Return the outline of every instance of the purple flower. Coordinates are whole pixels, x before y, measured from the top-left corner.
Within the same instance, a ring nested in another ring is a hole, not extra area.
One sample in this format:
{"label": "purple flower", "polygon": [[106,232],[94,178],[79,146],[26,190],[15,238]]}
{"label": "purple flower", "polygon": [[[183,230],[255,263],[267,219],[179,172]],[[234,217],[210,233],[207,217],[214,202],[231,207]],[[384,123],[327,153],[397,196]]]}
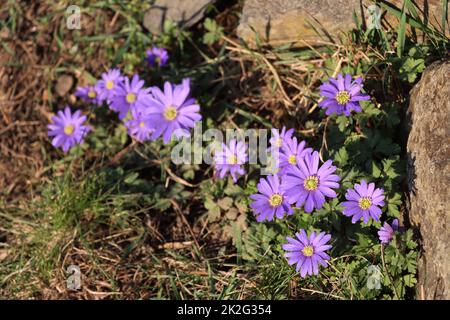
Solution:
{"label": "purple flower", "polygon": [[80,98],[84,101],[88,103],[101,104],[101,100],[99,98],[99,93],[97,87],[92,85],[88,85],[84,87],[78,87],[75,93],[75,96]]}
{"label": "purple flower", "polygon": [[140,79],[138,75],[134,75],[131,81],[125,77],[123,83],[118,85],[115,91],[115,96],[113,96],[110,106],[111,109],[119,113],[119,117],[121,120],[125,118],[129,111],[141,112],[145,113],[145,110],[150,103],[152,97],[150,93],[151,89],[149,88],[144,88],[144,81]]}
{"label": "purple flower", "polygon": [[376,221],[379,221],[379,218],[382,213],[381,209],[377,206],[384,206],[384,190],[379,188],[375,188],[375,184],[371,183],[367,184],[365,180],[361,180],[361,184],[355,184],[354,189],[348,189],[345,196],[348,201],[344,201],[342,204],[345,208],[342,213],[348,217],[352,216],[352,224],[363,218],[365,224],[372,218]]}
{"label": "purple flower", "polygon": [[97,82],[96,86],[98,94],[98,98],[102,101],[112,101],[115,95],[116,89],[121,85],[124,80],[124,78],[121,73],[119,69],[111,69],[101,75],[101,79]]}
{"label": "purple flower", "polygon": [[130,120],[125,122],[125,126],[129,129],[128,130],[129,135],[133,137],[140,142],[143,142],[149,140],[152,133],[153,133],[154,129],[151,122],[149,117],[145,115],[141,112],[133,112],[133,118]]}
{"label": "purple flower", "polygon": [[398,231],[399,227],[399,223],[398,219],[394,219],[391,225],[390,225],[386,222],[384,222],[384,224],[380,229],[378,232],[379,238],[381,242],[385,244],[389,243],[392,239],[395,231]]}
{"label": "purple flower", "polygon": [[339,188],[337,181],[341,178],[334,174],[336,167],[332,165],[332,161],[328,159],[319,169],[319,154],[315,150],[312,154],[307,154],[302,158],[298,157],[296,165],[289,168],[282,179],[282,187],[290,204],[296,203],[296,207],[301,207],[304,203],[305,212],[310,213],[314,208],[321,209],[325,201],[325,197],[335,198],[337,195],[333,188]]}
{"label": "purple flower", "polygon": [[242,141],[237,142],[237,139],[233,139],[229,142],[229,146],[223,143],[222,144],[222,149],[215,153],[214,157],[215,167],[220,178],[224,178],[229,171],[235,183],[237,181],[237,175],[244,175],[246,170],[241,166],[248,161],[247,149],[247,145]]}
{"label": "purple flower", "polygon": [[297,144],[297,138],[289,138],[285,139],[279,157],[280,162],[279,165],[280,170],[280,174],[284,174],[289,168],[297,165],[297,159],[302,158],[307,154],[309,154],[313,151],[310,147],[305,149],[306,142],[304,140]]}
{"label": "purple flower", "polygon": [[307,275],[318,275],[319,271],[319,264],[325,267],[328,265],[328,261],[330,257],[325,251],[330,249],[333,247],[326,243],[331,239],[331,235],[324,232],[317,234],[314,232],[311,233],[309,239],[304,229],[300,229],[300,233],[296,233],[297,239],[289,237],[286,238],[288,242],[281,247],[286,251],[288,251],[285,256],[288,260],[289,265],[297,264],[296,268],[296,272],[300,272],[301,277],[305,277]]}
{"label": "purple flower", "polygon": [[82,143],[85,136],[90,129],[88,126],[82,124],[87,120],[87,117],[81,114],[80,110],[78,110],[72,115],[70,108],[66,105],[64,112],[60,110],[56,115],[52,117],[52,123],[47,126],[49,130],[48,134],[50,137],[54,137],[51,144],[55,147],[62,147],[63,152],[66,152],[75,145]]}
{"label": "purple flower", "polygon": [[346,74],[345,77],[340,73],[337,78],[338,79],[331,78],[326,82],[320,86],[320,95],[326,98],[319,103],[319,106],[326,109],[326,116],[335,113],[338,115],[344,114],[349,117],[352,110],[358,112],[362,112],[359,101],[371,99],[370,97],[360,92],[363,87],[362,83],[363,81],[362,77],[359,77],[353,81],[351,74]]}
{"label": "purple flower", "polygon": [[153,98],[150,99],[150,104],[147,108],[147,115],[151,116],[152,125],[155,129],[151,138],[154,140],[162,135],[164,143],[168,143],[174,134],[178,137],[185,135],[188,130],[194,127],[196,122],[202,119],[199,113],[200,106],[196,103],[195,99],[189,97],[190,91],[189,83],[185,81],[180,85],[174,85],[165,81],[163,93],[158,87],[152,87]]}
{"label": "purple flower", "polygon": [[280,133],[279,129],[271,129],[272,136],[271,137],[269,141],[272,150],[276,150],[282,148],[285,143],[286,140],[291,139],[292,136],[294,132],[294,129],[292,129],[286,130],[286,127],[283,127]]}
{"label": "purple flower", "polygon": [[267,176],[267,179],[261,178],[257,186],[259,193],[250,195],[250,198],[255,201],[250,206],[254,211],[258,222],[265,220],[272,221],[275,216],[280,219],[286,214],[291,215],[293,214],[293,210],[284,196],[284,192],[280,188],[280,181],[277,175]]}
{"label": "purple flower", "polygon": [[146,60],[149,64],[149,65],[153,67],[157,66],[161,67],[166,65],[168,61],[169,57],[167,50],[163,48],[154,47],[151,49],[147,50],[146,54],[147,54]]}
{"label": "purple flower", "polygon": [[[175,87],[187,88],[187,89],[191,90],[191,78],[184,78],[181,83],[182,84],[175,85]],[[189,94],[188,97],[189,98],[190,98]]]}

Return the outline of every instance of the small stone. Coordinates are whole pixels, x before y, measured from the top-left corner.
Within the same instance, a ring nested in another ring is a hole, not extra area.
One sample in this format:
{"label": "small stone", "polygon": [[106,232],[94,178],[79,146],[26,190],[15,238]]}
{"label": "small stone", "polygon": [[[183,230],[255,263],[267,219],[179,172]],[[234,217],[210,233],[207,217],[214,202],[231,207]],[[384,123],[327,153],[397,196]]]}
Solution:
{"label": "small stone", "polygon": [[9,251],[7,249],[3,249],[1,250],[0,251],[0,262],[4,260],[8,257]]}
{"label": "small stone", "polygon": [[8,28],[6,27],[2,27],[4,28],[0,29],[0,39],[7,39],[9,37],[10,33]]}
{"label": "small stone", "polygon": [[204,12],[208,5],[212,4],[215,0],[156,0],[150,9],[147,10],[144,15],[144,21],[143,23],[146,29],[155,34],[159,34],[163,32],[164,21],[169,20],[177,24],[181,27],[189,28],[198,22],[203,18]]}
{"label": "small stone", "polygon": [[55,89],[57,94],[62,97],[63,96],[65,96],[71,89],[73,85],[74,81],[73,77],[69,75],[62,75],[58,78]]}

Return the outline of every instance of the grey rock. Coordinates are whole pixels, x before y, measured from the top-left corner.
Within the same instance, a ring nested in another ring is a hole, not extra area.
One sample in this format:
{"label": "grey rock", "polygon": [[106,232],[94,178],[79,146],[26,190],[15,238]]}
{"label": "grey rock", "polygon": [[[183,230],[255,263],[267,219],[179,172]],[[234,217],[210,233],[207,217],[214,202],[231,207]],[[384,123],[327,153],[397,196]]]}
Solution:
{"label": "grey rock", "polygon": [[422,252],[418,268],[417,299],[450,299],[450,259],[449,255],[450,235],[450,211],[448,207],[450,197],[450,61],[434,63],[423,72],[422,78],[412,91],[408,114],[411,120],[410,125],[410,132],[407,143],[408,161],[409,209],[409,218],[411,223],[420,233]]}
{"label": "grey rock", "polygon": [[[245,0],[243,11],[237,32],[240,37],[249,43],[253,43],[255,39],[255,32],[259,35],[260,39],[274,44],[286,42],[291,42],[300,46],[304,45],[303,40],[313,45],[336,40],[338,34],[343,31],[348,31],[355,27],[353,12],[357,14],[360,20],[370,23],[371,12],[375,12],[369,7],[375,3],[368,0]],[[426,13],[430,23],[440,20],[442,16],[442,0],[417,0],[416,2]],[[385,18],[391,23],[396,23],[397,19],[386,14]],[[401,7],[402,0],[388,1]]]}
{"label": "grey rock", "polygon": [[170,20],[176,23],[180,26],[186,27],[190,27],[202,19],[204,12],[208,5],[213,3],[215,0],[156,0],[150,9],[145,12],[143,25],[152,33],[158,34],[162,32],[165,20]]}

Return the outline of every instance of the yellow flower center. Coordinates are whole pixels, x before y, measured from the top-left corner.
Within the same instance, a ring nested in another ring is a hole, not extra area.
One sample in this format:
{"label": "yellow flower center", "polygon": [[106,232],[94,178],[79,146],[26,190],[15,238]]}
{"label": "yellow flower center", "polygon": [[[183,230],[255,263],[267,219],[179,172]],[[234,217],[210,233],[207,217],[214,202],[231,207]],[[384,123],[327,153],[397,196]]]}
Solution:
{"label": "yellow flower center", "polygon": [[237,155],[230,155],[227,159],[228,164],[233,165],[237,164],[238,160],[236,156]]}
{"label": "yellow flower center", "polygon": [[140,122],[139,125],[141,128],[145,127],[145,123],[144,122]]}
{"label": "yellow flower center", "polygon": [[317,176],[310,176],[305,179],[303,185],[304,183],[304,188],[309,191],[313,191],[317,189],[318,188],[319,180]]}
{"label": "yellow flower center", "polygon": [[291,165],[295,165],[297,163],[296,158],[296,156],[295,155],[291,155],[290,157],[289,155],[288,161]]}
{"label": "yellow flower center", "polygon": [[158,64],[158,66],[161,62],[161,58],[160,57],[156,57],[155,60],[156,64]]}
{"label": "yellow flower center", "polygon": [[269,204],[273,207],[277,207],[282,204],[283,198],[281,195],[277,194],[273,194],[269,199]]}
{"label": "yellow flower center", "polygon": [[336,95],[336,97],[335,98],[338,103],[339,104],[343,105],[347,103],[350,99],[350,94],[346,91],[339,91]]}
{"label": "yellow flower center", "polygon": [[164,114],[165,119],[170,121],[174,120],[177,116],[177,111],[175,107],[171,106],[170,106],[165,109]]}
{"label": "yellow flower center", "polygon": [[67,135],[72,135],[74,131],[75,128],[74,127],[72,124],[68,124],[70,125],[66,125],[64,128],[64,133]]}
{"label": "yellow flower center", "polygon": [[96,98],[97,94],[94,90],[89,90],[88,95],[88,97],[94,99],[92,98]]}
{"label": "yellow flower center", "polygon": [[363,197],[361,198],[360,198],[358,203],[360,208],[363,210],[369,209],[372,204],[372,200],[368,197]]}
{"label": "yellow flower center", "polygon": [[280,138],[276,140],[276,144],[278,147],[282,147],[283,140]]}
{"label": "yellow flower center", "polygon": [[110,80],[106,82],[106,87],[109,91],[110,90],[114,87],[114,82]]}
{"label": "yellow flower center", "polygon": [[126,96],[126,102],[130,104],[135,102],[136,100],[136,94],[134,93],[128,93]]}
{"label": "yellow flower center", "polygon": [[314,251],[313,247],[309,245],[307,246],[305,246],[302,250],[303,255],[307,257],[311,257],[313,255]]}

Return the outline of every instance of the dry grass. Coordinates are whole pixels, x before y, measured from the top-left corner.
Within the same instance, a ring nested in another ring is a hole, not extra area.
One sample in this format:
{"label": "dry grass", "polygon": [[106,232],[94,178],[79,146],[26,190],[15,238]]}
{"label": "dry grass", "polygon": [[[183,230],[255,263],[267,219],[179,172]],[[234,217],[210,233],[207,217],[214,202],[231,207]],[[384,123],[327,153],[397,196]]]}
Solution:
{"label": "dry grass", "polygon": [[[48,3],[37,3],[27,8],[20,1],[17,5],[16,31],[12,33],[1,32],[4,45],[0,52],[5,61],[0,72],[2,101],[8,101],[1,111],[0,149],[1,153],[0,169],[7,174],[0,177],[0,187],[6,190],[3,202],[7,201],[0,210],[2,225],[0,236],[2,266],[0,270],[0,295],[9,298],[74,299],[161,298],[250,298],[262,295],[256,284],[259,277],[248,268],[236,263],[236,253],[220,223],[209,223],[207,216],[190,214],[194,209],[173,200],[169,208],[162,214],[148,206],[136,208],[133,202],[140,194],[90,194],[84,183],[106,164],[96,158],[96,154],[88,155],[87,163],[93,159],[95,164],[84,172],[82,168],[87,164],[78,160],[72,163],[69,172],[64,164],[51,165],[54,152],[48,143],[46,125],[54,107],[72,101],[70,95],[58,95],[54,88],[63,75],[74,81],[65,91],[73,92],[75,87],[86,82],[85,70],[97,75],[105,69],[100,61],[106,61],[102,42],[77,43],[79,54],[71,55],[70,50],[75,43],[70,33],[58,30],[64,17],[57,7]],[[305,121],[314,105],[313,93],[325,72],[324,61],[331,56],[345,56],[340,47],[330,53],[313,50],[299,51],[300,56],[286,57],[287,50],[280,52],[272,48],[262,48],[254,51],[246,49],[233,38],[234,28],[237,21],[232,8],[216,17],[225,27],[227,34],[217,46],[225,45],[227,56],[218,66],[220,77],[214,81],[224,84],[232,94],[222,98],[235,107],[224,123],[235,125],[238,117],[248,117],[268,123],[291,125],[310,137],[316,135],[319,128],[305,128]],[[115,22],[102,24],[99,30],[94,27],[93,16],[87,15],[86,36],[113,33],[124,22],[111,10],[103,10],[104,20]],[[69,291],[66,285],[68,265],[77,265],[81,269],[83,285],[81,291]],[[123,165],[123,158],[135,152],[143,156],[136,144],[130,144],[116,154],[106,165],[112,167]],[[76,175],[69,185],[62,185],[57,193],[51,186],[56,177]],[[165,167],[170,178],[190,189],[193,185],[176,175],[169,167]],[[76,219],[67,219],[66,207],[83,202],[86,204],[78,207],[81,212],[70,212]],[[159,168],[162,159],[145,159],[152,167]],[[50,185],[47,196],[42,194],[42,185]],[[81,54],[88,46],[92,60]],[[217,47],[210,47],[211,54],[217,53]],[[10,79],[15,79],[11,85],[5,85]],[[47,22],[42,24],[43,16],[48,17]],[[121,204],[112,207],[109,202]]]}
{"label": "dry grass", "polygon": [[[279,280],[269,267],[240,263],[236,248],[224,230],[223,221],[210,223],[203,207],[203,194],[196,190],[203,180],[187,181],[156,152],[150,156],[142,146],[131,142],[104,158],[102,152],[88,151],[84,159],[75,159],[69,164],[58,159],[47,140],[46,125],[56,106],[74,102],[70,94],[76,86],[87,82],[88,72],[98,76],[109,65],[104,41],[76,40],[65,30],[59,30],[64,14],[50,2],[35,2],[31,7],[20,1],[14,6],[15,18],[6,10],[0,10],[0,19],[9,15],[11,20],[0,31],[0,173],[0,190],[4,190],[0,198],[0,296],[7,298],[77,299],[228,299],[271,298],[272,291],[281,290],[280,297],[295,298],[316,295],[323,297],[342,298],[334,287],[331,296],[312,287],[298,288],[294,279],[277,287],[273,283]],[[216,45],[208,47],[206,57],[215,57],[199,63],[198,69],[216,68],[218,76],[210,81],[222,89],[216,99],[232,107],[221,122],[222,127],[237,127],[242,119],[259,126],[292,127],[315,143],[326,141],[326,120],[319,119],[315,113],[318,101],[317,87],[325,75],[336,75],[344,64],[356,64],[363,59],[367,64],[385,59],[376,49],[334,44],[321,48],[260,47],[254,50],[243,46],[235,37],[236,5],[215,18],[224,26],[226,35]],[[132,167],[134,158],[139,159],[139,169],[152,184],[161,184],[168,190],[178,183],[184,188],[169,197],[167,208],[161,210],[153,203],[145,203],[143,192],[121,189],[125,175],[119,177],[112,184],[102,180],[103,170]],[[87,11],[85,36],[115,34],[126,21],[114,7]],[[82,288],[78,291],[68,290],[66,284],[68,265],[79,265],[82,275]],[[69,76],[73,81],[65,94],[59,95],[54,91],[61,76]],[[366,78],[383,78],[383,72],[374,64]],[[177,200],[175,194],[187,190],[192,193],[187,203]],[[114,49],[122,46],[126,39],[122,36],[115,40]],[[210,169],[204,167],[204,182],[209,179]],[[226,52],[217,59],[222,46]],[[77,45],[76,54],[70,52]]]}

